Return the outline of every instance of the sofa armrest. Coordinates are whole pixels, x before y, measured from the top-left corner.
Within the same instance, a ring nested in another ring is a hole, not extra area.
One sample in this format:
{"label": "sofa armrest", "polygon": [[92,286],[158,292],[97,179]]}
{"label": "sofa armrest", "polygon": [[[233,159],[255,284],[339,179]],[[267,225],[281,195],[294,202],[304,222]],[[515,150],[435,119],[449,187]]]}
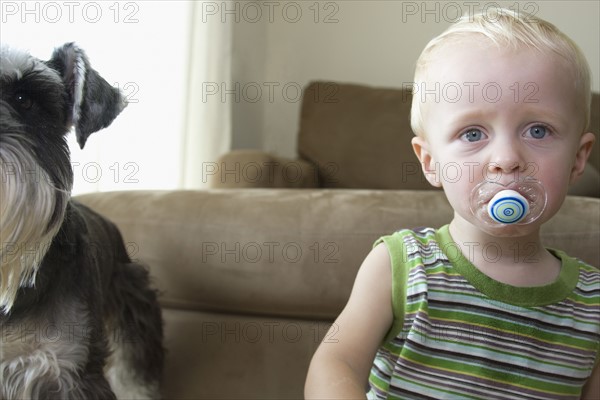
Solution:
{"label": "sofa armrest", "polygon": [[209,187],[214,189],[233,188],[318,188],[318,183],[317,169],[311,163],[298,159],[279,157],[260,150],[236,150],[222,155],[208,173]]}

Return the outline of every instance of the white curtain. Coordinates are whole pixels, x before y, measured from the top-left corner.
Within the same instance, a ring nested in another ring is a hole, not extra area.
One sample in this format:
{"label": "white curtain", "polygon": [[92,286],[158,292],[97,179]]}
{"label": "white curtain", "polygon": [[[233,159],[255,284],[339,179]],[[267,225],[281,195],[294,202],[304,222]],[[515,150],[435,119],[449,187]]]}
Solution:
{"label": "white curtain", "polygon": [[183,170],[181,187],[188,189],[203,188],[207,186],[209,175],[214,173],[215,163],[218,157],[229,149],[231,144],[231,104],[227,101],[221,101],[221,90],[230,86],[231,76],[232,42],[232,24],[222,22],[220,18],[215,17],[207,18],[207,11],[215,2],[193,2],[188,88],[186,107],[185,134],[182,158]]}

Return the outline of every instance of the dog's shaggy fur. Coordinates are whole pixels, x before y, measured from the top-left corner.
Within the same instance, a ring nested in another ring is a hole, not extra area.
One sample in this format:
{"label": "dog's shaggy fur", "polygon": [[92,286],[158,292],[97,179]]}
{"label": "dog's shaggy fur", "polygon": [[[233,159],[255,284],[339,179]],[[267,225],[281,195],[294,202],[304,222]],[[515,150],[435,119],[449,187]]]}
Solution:
{"label": "dog's shaggy fur", "polygon": [[83,147],[89,135],[109,125],[125,106],[123,97],[92,69],[83,51],[71,43],[56,49],[50,61],[40,61],[23,52],[3,47],[0,53],[0,399],[116,399],[158,398],[163,363],[162,322],[155,291],[150,288],[147,270],[129,259],[118,228],[88,208],[70,199],[73,176],[65,136],[74,126],[79,144]]}

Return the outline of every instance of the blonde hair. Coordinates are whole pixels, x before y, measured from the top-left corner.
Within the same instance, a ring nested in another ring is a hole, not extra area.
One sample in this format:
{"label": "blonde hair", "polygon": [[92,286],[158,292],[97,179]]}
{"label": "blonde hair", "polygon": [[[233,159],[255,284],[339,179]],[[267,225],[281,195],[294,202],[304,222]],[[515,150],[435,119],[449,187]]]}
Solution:
{"label": "blonde hair", "polygon": [[[525,46],[543,52],[550,50],[562,57],[571,65],[574,73],[574,88],[581,94],[585,130],[589,126],[591,102],[591,81],[589,65],[583,53],[576,43],[562,32],[554,25],[542,19],[527,15],[523,16],[512,10],[500,8],[493,8],[473,14],[465,15],[458,21],[428,43],[417,60],[414,79],[413,88],[423,87],[428,66],[435,51],[446,44],[459,42],[463,38],[478,34],[483,35],[499,47],[517,50]],[[421,97],[413,94],[411,109],[411,126],[414,133],[420,136],[424,135],[422,108],[423,102]]]}

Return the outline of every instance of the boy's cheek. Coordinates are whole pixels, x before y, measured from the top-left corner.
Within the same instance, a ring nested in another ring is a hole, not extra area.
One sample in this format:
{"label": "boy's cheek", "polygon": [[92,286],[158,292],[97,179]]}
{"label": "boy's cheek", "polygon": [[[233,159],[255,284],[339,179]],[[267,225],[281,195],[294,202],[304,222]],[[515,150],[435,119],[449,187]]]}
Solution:
{"label": "boy's cheek", "polygon": [[429,174],[435,181],[438,187],[447,187],[445,186],[461,187],[460,190],[467,191],[473,186],[482,181],[485,175],[481,163],[469,161],[464,161],[446,160],[439,162],[435,161],[429,165]]}
{"label": "boy's cheek", "polygon": [[422,165],[425,176],[428,181],[432,186],[437,187],[442,187],[443,183],[441,178],[442,178],[437,167],[438,163],[434,162],[426,164],[424,162]]}

